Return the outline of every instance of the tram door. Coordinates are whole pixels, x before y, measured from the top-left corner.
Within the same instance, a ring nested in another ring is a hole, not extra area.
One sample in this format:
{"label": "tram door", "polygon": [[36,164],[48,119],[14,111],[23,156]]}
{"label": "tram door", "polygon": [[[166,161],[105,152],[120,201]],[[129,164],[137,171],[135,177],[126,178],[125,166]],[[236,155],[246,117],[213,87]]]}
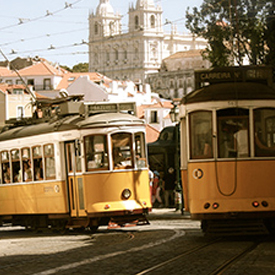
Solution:
{"label": "tram door", "polygon": [[65,142],[66,165],[67,177],[69,193],[70,205],[71,217],[77,217],[86,216],[85,209],[84,192],[83,179],[81,169],[80,145],[78,140],[73,140],[75,141]]}

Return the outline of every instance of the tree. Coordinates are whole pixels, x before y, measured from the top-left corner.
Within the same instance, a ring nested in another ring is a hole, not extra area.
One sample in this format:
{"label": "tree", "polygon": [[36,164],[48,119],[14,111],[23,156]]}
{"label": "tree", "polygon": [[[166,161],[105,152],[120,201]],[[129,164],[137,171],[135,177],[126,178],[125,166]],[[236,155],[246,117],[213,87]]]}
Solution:
{"label": "tree", "polygon": [[273,0],[268,7],[267,16],[267,26],[265,34],[266,42],[267,42],[267,46],[269,49],[269,51],[266,57],[266,64],[273,66],[275,72],[275,0]]}
{"label": "tree", "polygon": [[60,65],[60,67],[70,72],[72,72],[72,69],[70,68],[66,65]]}
{"label": "tree", "polygon": [[87,63],[80,63],[78,64],[73,66],[73,72],[88,72],[89,70],[89,64]]}
{"label": "tree", "polygon": [[[259,0],[205,0],[199,9],[194,7],[192,14],[188,8],[186,15],[186,27],[195,35],[204,37],[208,42],[209,45],[204,52],[204,57],[211,61],[213,67],[218,67],[232,65],[237,62],[241,66],[245,58],[248,58],[249,63],[254,65],[263,64],[267,61],[267,56],[272,51],[267,41],[268,34],[267,21],[275,0],[269,0],[265,1]],[[274,29],[274,25],[270,25],[269,33],[273,31],[274,38],[275,38]],[[270,41],[274,46],[274,42]]]}

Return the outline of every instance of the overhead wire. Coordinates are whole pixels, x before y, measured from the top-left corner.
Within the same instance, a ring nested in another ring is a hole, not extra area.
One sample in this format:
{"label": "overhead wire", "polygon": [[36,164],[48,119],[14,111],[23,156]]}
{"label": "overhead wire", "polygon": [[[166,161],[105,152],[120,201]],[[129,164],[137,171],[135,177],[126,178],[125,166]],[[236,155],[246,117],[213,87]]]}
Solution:
{"label": "overhead wire", "polygon": [[51,12],[48,10],[46,10],[46,13],[47,14],[36,17],[35,17],[31,19],[27,18],[21,18],[15,17],[20,21],[16,24],[14,24],[3,27],[0,27],[0,31],[14,27],[24,24],[40,20],[49,16],[51,16],[61,12],[69,8],[72,8],[73,6],[74,5],[82,1],[83,0],[77,0],[72,3],[69,3],[65,2],[65,6],[61,9],[56,10],[52,12]]}

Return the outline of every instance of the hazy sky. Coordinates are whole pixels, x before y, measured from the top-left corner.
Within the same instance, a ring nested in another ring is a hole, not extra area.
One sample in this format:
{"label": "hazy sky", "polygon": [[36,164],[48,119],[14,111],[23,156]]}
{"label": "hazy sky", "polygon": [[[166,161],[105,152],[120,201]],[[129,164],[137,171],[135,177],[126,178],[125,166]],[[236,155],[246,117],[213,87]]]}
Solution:
{"label": "hazy sky", "polygon": [[[1,7],[0,12],[1,19],[0,24],[0,48],[6,57],[11,60],[19,56],[23,58],[29,56],[33,57],[37,55],[53,62],[57,62],[62,65],[66,65],[70,67],[81,62],[88,62],[88,46],[81,43],[88,40],[88,17],[91,12],[95,11],[100,1],[98,0],[70,0],[66,1],[56,0],[51,1],[47,0],[0,0]],[[166,19],[176,23],[179,32],[188,32],[185,28],[185,14],[187,7],[200,6],[204,0],[154,0],[155,4],[161,6],[163,10],[162,18],[164,23]],[[135,4],[137,0],[109,0],[115,12],[119,12],[123,16],[122,23],[122,28],[125,33],[127,30],[129,4]],[[166,26],[164,31],[169,32],[169,26]],[[0,60],[5,60],[4,56],[0,54]]]}

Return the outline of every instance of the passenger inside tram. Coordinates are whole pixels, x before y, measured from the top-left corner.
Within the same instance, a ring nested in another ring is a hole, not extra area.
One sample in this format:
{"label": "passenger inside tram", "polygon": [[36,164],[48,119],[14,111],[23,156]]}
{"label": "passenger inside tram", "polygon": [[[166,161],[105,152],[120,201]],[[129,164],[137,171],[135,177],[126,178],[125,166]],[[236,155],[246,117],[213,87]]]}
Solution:
{"label": "passenger inside tram", "polygon": [[4,182],[6,183],[10,183],[11,181],[10,170],[10,168],[11,167],[7,166],[5,171],[4,174]]}
{"label": "passenger inside tram", "polygon": [[244,123],[243,123],[240,128],[234,135],[234,140],[235,144],[234,145],[234,149],[236,150],[238,158],[239,157],[247,157],[249,156],[248,147],[249,142],[248,139],[248,132],[247,125]]}
{"label": "passenger inside tram", "polygon": [[223,118],[219,120],[219,136],[218,134],[219,142],[219,157],[222,158],[247,157],[249,156],[249,140],[248,136],[249,136],[247,124],[247,118],[238,118],[226,117],[228,118]]}
{"label": "passenger inside tram", "polygon": [[114,148],[113,151],[113,157],[114,167],[120,167],[124,165],[122,163],[125,159],[119,149],[120,148]]}

